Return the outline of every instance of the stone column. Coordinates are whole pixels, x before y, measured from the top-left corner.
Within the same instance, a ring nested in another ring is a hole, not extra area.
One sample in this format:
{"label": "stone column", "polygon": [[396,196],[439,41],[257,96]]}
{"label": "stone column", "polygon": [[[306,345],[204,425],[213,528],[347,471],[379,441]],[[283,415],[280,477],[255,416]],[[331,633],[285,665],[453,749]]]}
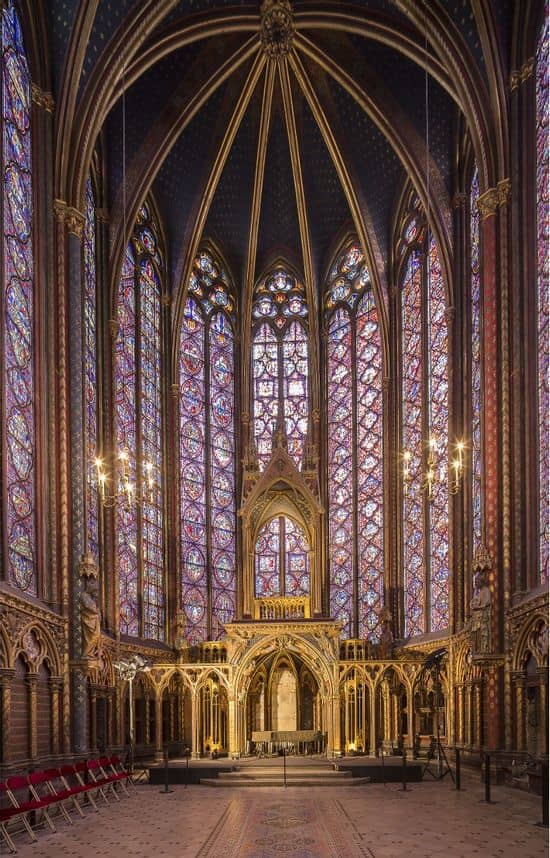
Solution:
{"label": "stone column", "polygon": [[163,699],[162,692],[157,692],[155,702],[155,756],[158,762],[162,759],[163,754],[164,740],[168,741],[168,737],[164,737],[163,732]]}
{"label": "stone column", "polygon": [[29,751],[31,759],[35,760],[38,755],[37,715],[37,686],[38,676],[35,674],[27,673],[26,678],[28,689],[29,715]]}
{"label": "stone column", "polygon": [[521,751],[525,750],[525,677],[523,673],[518,673],[513,675],[512,679],[515,692],[514,697],[514,711],[516,750]]}
{"label": "stone column", "polygon": [[370,720],[369,735],[369,756],[376,756],[376,690],[374,686],[372,689],[369,689],[369,716]]}
{"label": "stone column", "polygon": [[[483,438],[484,488],[483,523],[483,539],[492,561],[488,576],[491,599],[491,622],[489,652],[493,655],[501,653],[503,644],[500,617],[510,595],[510,515],[509,454],[506,448],[509,437],[509,361],[507,313],[508,277],[507,254],[507,207],[511,181],[503,179],[480,195],[478,204],[482,220],[481,226],[483,311],[483,369],[485,414]],[[489,662],[485,671],[484,698],[485,746],[489,751],[502,747],[501,688],[502,664],[496,660]]]}
{"label": "stone column", "polygon": [[4,766],[8,766],[11,758],[11,746],[10,742],[11,728],[11,683],[15,674],[14,669],[0,668],[0,689],[2,709],[2,730],[0,734],[0,738],[2,753],[2,758]]}
{"label": "stone column", "polygon": [[465,691],[464,685],[462,683],[458,688],[458,710],[457,714],[458,726],[458,735],[457,739],[458,743],[465,745],[464,719]]}
{"label": "stone column", "polygon": [[50,680],[51,706],[52,752],[54,756],[58,756],[60,753],[60,694],[63,683],[62,677],[52,677]]}
{"label": "stone column", "polygon": [[478,749],[481,745],[481,726],[482,714],[481,709],[482,689],[480,683],[476,682],[473,687],[474,709],[474,716],[473,723],[474,727],[473,744]]}
{"label": "stone column", "polygon": [[149,692],[147,691],[144,696],[144,744],[147,745],[151,744],[150,727],[150,707],[151,703],[150,696]]}
{"label": "stone column", "polygon": [[538,736],[538,753],[542,755],[548,755],[548,712],[547,708],[548,702],[548,672],[547,668],[538,668],[537,672],[539,676],[540,683],[539,688]]}
{"label": "stone column", "polygon": [[191,751],[192,757],[196,759],[200,757],[199,744],[199,717],[200,695],[195,689],[192,693],[191,720]]}

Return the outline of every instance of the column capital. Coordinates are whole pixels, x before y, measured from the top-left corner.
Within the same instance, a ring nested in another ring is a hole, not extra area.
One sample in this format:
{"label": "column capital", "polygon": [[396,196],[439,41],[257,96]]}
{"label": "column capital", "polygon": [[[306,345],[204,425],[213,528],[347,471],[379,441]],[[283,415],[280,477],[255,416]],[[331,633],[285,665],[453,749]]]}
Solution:
{"label": "column capital", "polygon": [[519,70],[512,71],[510,77],[510,89],[512,93],[523,84],[534,74],[535,66],[535,57],[533,56],[525,61]]}
{"label": "column capital", "polygon": [[44,109],[48,113],[52,114],[54,111],[55,105],[53,97],[51,93],[45,92],[35,83],[31,83],[31,97],[32,103]]}
{"label": "column capital", "polygon": [[497,188],[490,188],[478,197],[477,206],[483,220],[495,214],[499,203],[499,196]]}
{"label": "column capital", "polygon": [[80,239],[82,239],[83,231],[85,223],[85,216],[77,209],[73,207],[67,207],[66,212],[66,216],[65,218],[68,232],[73,234]]}
{"label": "column capital", "polygon": [[118,320],[116,319],[110,319],[108,323],[109,329],[110,334],[113,339],[117,336],[118,330]]}
{"label": "column capital", "polygon": [[179,384],[174,382],[171,386],[171,393],[174,399],[177,399],[179,395]]}
{"label": "column capital", "polygon": [[65,201],[60,199],[54,199],[52,208],[56,221],[60,223],[64,223],[66,217],[67,205]]}

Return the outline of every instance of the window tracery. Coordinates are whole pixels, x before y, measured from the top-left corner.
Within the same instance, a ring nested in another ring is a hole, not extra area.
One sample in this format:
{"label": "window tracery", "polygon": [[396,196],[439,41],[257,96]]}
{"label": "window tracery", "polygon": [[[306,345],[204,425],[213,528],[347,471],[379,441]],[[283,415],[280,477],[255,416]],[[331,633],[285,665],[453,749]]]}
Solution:
{"label": "window tracery", "polygon": [[384,599],[383,442],[382,367],[382,347],[378,316],[363,253],[354,241],[339,256],[331,268],[325,301],[327,319],[329,536],[330,614],[344,623],[343,636],[377,640],[380,632],[380,613]]}
{"label": "window tracery", "polygon": [[[446,628],[449,621],[449,547],[448,524],[448,343],[445,290],[437,246],[433,237],[422,225],[419,213],[415,212],[413,217],[405,223],[402,242],[401,313],[402,408],[401,429],[402,456],[406,456],[407,480],[403,479],[402,520],[404,594],[405,604],[405,633],[407,637]],[[429,489],[428,470],[433,475]]]}
{"label": "window tracery", "polygon": [[129,478],[132,485],[146,484],[149,476],[148,465],[152,465],[154,485],[146,494],[139,508],[134,504],[118,505],[116,511],[116,550],[118,563],[119,611],[120,634],[163,640],[165,635],[164,529],[162,447],[161,334],[161,281],[158,267],[162,262],[156,223],[148,205],[144,204],[139,212],[133,236],[126,250],[117,297],[117,316],[118,328],[115,343],[115,435],[117,449],[128,451]]}
{"label": "window tracery", "polygon": [[306,534],[301,526],[290,517],[281,515],[274,518],[264,524],[258,534],[255,547],[255,594],[257,598],[275,596],[292,597],[309,595],[309,543]]}
{"label": "window tracery", "polygon": [[480,216],[478,208],[479,190],[479,174],[476,166],[470,186],[470,339],[471,357],[470,388],[471,428],[471,486],[473,550],[474,555],[481,541],[482,491],[482,433],[481,418],[482,396],[481,322],[481,288],[480,265]]}
{"label": "window tracery", "polygon": [[185,620],[185,636],[192,643],[222,637],[224,624],[234,619],[236,609],[235,404],[235,385],[234,303],[227,274],[208,251],[204,250],[197,255],[190,278],[189,292],[184,308],[180,334],[179,369],[180,406],[181,606]]}
{"label": "window tracery", "polygon": [[291,274],[281,267],[277,268],[260,281],[255,291],[252,313],[253,321],[252,365],[254,436],[261,470],[266,467],[271,455],[273,434],[279,415],[284,419],[289,453],[299,468],[301,462],[308,430],[309,405],[307,305],[303,285]]}
{"label": "window tracery", "polygon": [[84,279],[84,412],[86,456],[86,480],[85,495],[87,550],[97,561],[99,557],[99,501],[95,468],[94,463],[99,445],[98,422],[97,319],[97,308],[96,295],[97,285],[95,201],[91,176],[87,176],[85,202],[85,219],[83,237]]}
{"label": "window tracery", "polygon": [[36,383],[34,364],[35,313],[33,235],[33,188],[31,122],[31,82],[20,21],[13,1],[2,6],[2,163],[4,180],[3,191],[3,275],[5,294],[0,311],[4,347],[1,373],[3,421],[5,426],[4,447],[6,497],[5,526],[7,554],[7,578],[22,591],[35,595],[38,591],[36,560],[36,464],[37,448],[34,406]]}
{"label": "window tracery", "polygon": [[539,39],[536,57],[536,166],[537,268],[538,378],[539,453],[539,519],[540,523],[539,554],[540,580],[545,582],[549,576],[550,502],[550,447],[549,424],[550,420],[549,369],[549,339],[550,331],[548,238],[549,234],[548,187],[550,177],[549,172],[549,109],[548,102],[549,24],[547,14],[545,24]]}

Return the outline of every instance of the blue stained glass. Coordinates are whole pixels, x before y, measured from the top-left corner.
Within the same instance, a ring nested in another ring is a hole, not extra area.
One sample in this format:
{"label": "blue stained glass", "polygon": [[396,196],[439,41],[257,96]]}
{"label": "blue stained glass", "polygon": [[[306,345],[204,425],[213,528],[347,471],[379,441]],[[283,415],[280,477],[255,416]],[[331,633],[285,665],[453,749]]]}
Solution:
{"label": "blue stained glass", "polygon": [[99,563],[99,504],[95,462],[98,450],[98,392],[97,359],[96,252],[95,203],[91,178],[88,177],[86,185],[84,234],[83,239],[84,263],[84,413],[86,469],[86,522],[87,550]]}
{"label": "blue stained glass", "polygon": [[0,382],[6,430],[3,436],[7,495],[5,522],[8,564],[7,575],[12,584],[27,593],[37,595],[35,508],[36,429],[34,412],[35,384],[33,365],[34,320],[33,199],[31,143],[30,78],[20,22],[13,1],[2,6],[2,157],[4,181],[3,196],[3,277],[5,285],[4,338],[4,372]]}

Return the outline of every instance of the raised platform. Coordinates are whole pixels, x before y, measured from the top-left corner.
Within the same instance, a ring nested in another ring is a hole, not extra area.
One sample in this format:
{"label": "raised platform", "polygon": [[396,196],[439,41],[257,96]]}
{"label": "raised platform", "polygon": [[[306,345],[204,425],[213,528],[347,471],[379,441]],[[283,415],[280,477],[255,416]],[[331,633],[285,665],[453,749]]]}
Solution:
{"label": "raised platform", "polygon": [[[403,778],[402,759],[397,757],[384,758],[383,764],[380,758],[348,757],[331,760],[319,756],[315,757],[286,757],[286,778],[288,786],[353,786],[369,783],[392,783],[401,782]],[[167,776],[169,784],[199,784],[222,787],[282,786],[284,781],[283,757],[275,756],[268,758],[242,758],[238,760],[196,760],[174,759],[169,761]],[[166,775],[163,763],[149,767],[149,783],[163,785]],[[405,776],[406,782],[417,782],[422,780],[422,765],[412,761],[406,768]]]}

